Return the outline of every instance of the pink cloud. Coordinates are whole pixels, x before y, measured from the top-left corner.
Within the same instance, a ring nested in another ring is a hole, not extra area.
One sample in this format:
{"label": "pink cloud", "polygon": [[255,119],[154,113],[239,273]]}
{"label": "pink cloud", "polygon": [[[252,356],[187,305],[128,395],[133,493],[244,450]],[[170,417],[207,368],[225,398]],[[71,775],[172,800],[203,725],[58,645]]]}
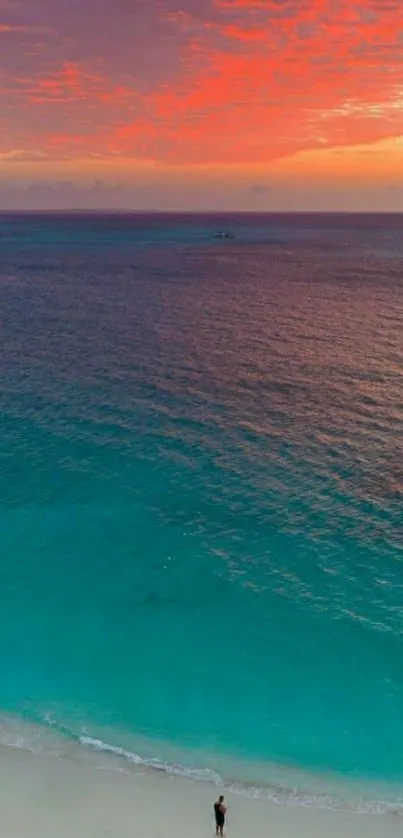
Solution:
{"label": "pink cloud", "polygon": [[[0,34],[12,33],[13,44],[5,50],[0,79],[0,137],[6,145],[29,151],[41,145],[51,154],[119,154],[173,164],[270,162],[300,150],[363,143],[403,134],[402,52],[403,6],[395,0],[364,0],[359,6],[346,0],[278,0],[167,0],[163,14],[155,1],[146,6],[136,0],[116,0],[116,8],[100,0],[95,28],[93,6],[83,0],[80,13],[70,4],[61,6],[59,16],[50,0],[43,0],[33,7],[20,1],[14,16],[0,24]],[[15,38],[20,37],[20,50],[16,50]]]}

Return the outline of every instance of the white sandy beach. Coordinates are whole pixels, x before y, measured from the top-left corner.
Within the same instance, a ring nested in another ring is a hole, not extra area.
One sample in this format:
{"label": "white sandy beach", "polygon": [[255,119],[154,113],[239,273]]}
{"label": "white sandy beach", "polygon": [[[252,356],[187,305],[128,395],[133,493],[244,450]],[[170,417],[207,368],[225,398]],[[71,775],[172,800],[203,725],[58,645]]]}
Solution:
{"label": "white sandy beach", "polygon": [[[213,834],[212,807],[217,790],[210,784],[188,780],[154,771],[123,767],[118,760],[110,766],[96,754],[90,755],[82,762],[71,756],[58,757],[33,753],[2,745],[0,751],[0,838],[122,838],[141,836],[148,838],[208,838]],[[229,793],[225,795],[229,806],[227,838],[262,838],[269,835],[278,838],[344,838],[389,838],[401,836],[403,821],[398,815],[360,815],[353,812],[281,805],[265,800],[257,800]]]}

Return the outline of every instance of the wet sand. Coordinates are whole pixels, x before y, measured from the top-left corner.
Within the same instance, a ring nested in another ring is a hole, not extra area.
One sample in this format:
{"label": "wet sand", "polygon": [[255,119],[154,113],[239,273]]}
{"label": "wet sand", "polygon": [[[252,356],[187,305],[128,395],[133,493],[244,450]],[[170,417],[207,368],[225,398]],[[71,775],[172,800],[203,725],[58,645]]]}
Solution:
{"label": "wet sand", "polygon": [[[72,756],[55,756],[33,753],[13,747],[0,746],[0,831],[2,838],[125,838],[136,836],[147,838],[207,838],[214,834],[212,805],[219,791],[209,784],[185,779],[146,769],[126,767],[118,760],[105,759],[98,754],[88,754],[83,762]],[[280,805],[266,800],[258,800],[225,792],[228,808],[227,838],[262,838],[267,835],[276,838],[381,838],[401,838],[403,822],[399,815],[368,815],[299,806]]]}

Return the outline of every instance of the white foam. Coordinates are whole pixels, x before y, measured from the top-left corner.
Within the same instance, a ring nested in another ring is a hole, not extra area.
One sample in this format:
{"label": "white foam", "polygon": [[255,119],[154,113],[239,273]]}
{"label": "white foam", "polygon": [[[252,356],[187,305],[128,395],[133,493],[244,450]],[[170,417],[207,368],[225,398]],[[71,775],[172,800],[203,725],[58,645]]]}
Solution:
{"label": "white foam", "polygon": [[[354,793],[354,787],[347,795],[341,794],[336,782],[334,792],[329,790],[329,780],[317,777],[317,788],[313,787],[314,777],[310,776],[310,790],[295,781],[298,773],[289,771],[289,785],[286,784],[286,770],[281,766],[268,766],[267,774],[274,781],[260,784],[231,779],[208,767],[188,767],[178,762],[165,760],[159,757],[147,757],[127,748],[112,744],[84,732],[77,736],[69,731],[58,728],[53,717],[48,716],[42,726],[9,716],[0,718],[0,744],[42,755],[79,758],[89,751],[113,757],[129,766],[141,767],[198,782],[206,783],[226,789],[236,795],[261,800],[268,800],[281,805],[296,806],[334,810],[349,810],[364,814],[382,815],[391,814],[403,815],[403,799],[397,794],[391,794],[385,788],[385,796],[374,797],[374,788],[368,788],[368,794]],[[122,771],[122,765],[101,764],[94,767]],[[276,776],[282,778],[281,785],[275,781]],[[320,784],[324,789],[319,791]]]}
{"label": "white foam", "polygon": [[83,745],[99,751],[111,753],[128,761],[138,766],[143,766],[152,769],[183,777],[187,777],[190,779],[213,783],[216,785],[222,785],[222,779],[217,773],[209,769],[199,768],[194,769],[185,767],[179,764],[170,763],[157,758],[144,758],[133,752],[104,742],[102,740],[85,735],[79,736],[79,742]]}
{"label": "white foam", "polygon": [[172,763],[156,758],[149,758],[143,757],[136,753],[107,743],[100,739],[83,734],[79,738],[80,744],[98,751],[112,754],[135,765],[198,781],[210,783],[218,787],[225,788],[235,794],[262,800],[270,800],[276,804],[319,808],[333,810],[352,810],[362,814],[396,814],[403,815],[403,800],[398,797],[386,799],[369,799],[362,797],[357,797],[345,799],[328,793],[309,793],[296,788],[288,788],[283,786],[267,785],[262,786],[231,780],[221,776],[214,770],[207,768],[190,768],[176,763]]}

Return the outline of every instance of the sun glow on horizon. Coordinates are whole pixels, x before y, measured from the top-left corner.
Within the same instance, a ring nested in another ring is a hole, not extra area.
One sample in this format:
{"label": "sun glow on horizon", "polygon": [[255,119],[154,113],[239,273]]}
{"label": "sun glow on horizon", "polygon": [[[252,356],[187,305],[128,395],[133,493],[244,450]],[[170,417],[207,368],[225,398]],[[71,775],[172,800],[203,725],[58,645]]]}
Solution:
{"label": "sun glow on horizon", "polygon": [[[112,10],[106,0],[98,0],[96,27],[92,0],[84,0],[79,9],[53,0],[39,0],[28,16],[21,7],[0,2],[0,41],[3,68],[0,96],[0,205],[37,198],[46,193],[46,201],[60,199],[63,184],[80,199],[83,186],[97,179],[97,188],[91,198],[105,204],[114,183],[113,201],[118,201],[117,184],[137,190],[139,200],[195,206],[217,205],[216,183],[227,190],[227,202],[243,201],[246,208],[271,206],[277,189],[294,187],[293,204],[309,208],[305,185],[314,182],[317,202],[331,208],[334,194],[345,184],[345,207],[367,201],[368,191],[399,186],[403,171],[403,78],[401,67],[403,8],[399,1],[365,0],[356,8],[346,0],[197,0],[166,0],[164,7],[152,0],[146,6],[138,1],[117,0]],[[397,206],[394,192],[390,208]]]}

